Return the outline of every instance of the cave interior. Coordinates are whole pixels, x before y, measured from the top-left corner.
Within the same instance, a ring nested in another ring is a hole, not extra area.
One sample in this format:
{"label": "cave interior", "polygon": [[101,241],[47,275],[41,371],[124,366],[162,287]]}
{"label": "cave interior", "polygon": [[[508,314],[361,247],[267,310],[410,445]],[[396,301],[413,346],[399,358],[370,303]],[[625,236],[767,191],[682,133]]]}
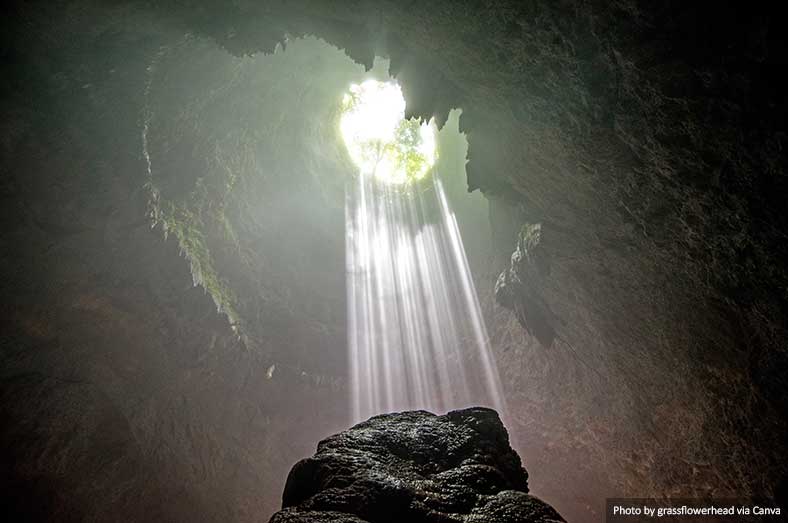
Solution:
{"label": "cave interior", "polygon": [[266,521],[280,508],[289,470],[321,440],[351,426],[346,256],[346,186],[355,169],[338,132],[344,92],[365,80],[397,82],[404,98],[406,117],[434,125],[438,156],[434,166],[458,225],[507,411],[502,419],[528,473],[528,487],[569,521],[604,521],[605,498],[774,499],[786,506],[788,317],[787,94],[780,79],[788,54],[779,15],[767,4],[573,0],[396,2],[385,0],[261,2],[60,0],[4,6],[0,84],[0,284],[3,298],[0,319],[0,434],[2,509],[7,521]]}

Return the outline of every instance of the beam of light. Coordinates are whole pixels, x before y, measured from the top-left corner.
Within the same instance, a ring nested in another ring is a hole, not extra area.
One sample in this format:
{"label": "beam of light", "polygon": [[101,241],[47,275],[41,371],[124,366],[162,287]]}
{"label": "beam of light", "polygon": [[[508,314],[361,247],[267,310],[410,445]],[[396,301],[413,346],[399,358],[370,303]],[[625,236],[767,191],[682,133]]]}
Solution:
{"label": "beam of light", "polygon": [[[495,407],[503,417],[506,412],[500,381],[455,216],[451,209],[438,176],[432,176],[432,190],[426,192],[410,182],[424,177],[423,166],[429,171],[436,157],[433,127],[421,125],[433,135],[429,141],[409,140],[407,147],[416,147],[425,163],[409,173],[394,161],[381,160],[379,145],[387,140],[397,140],[396,129],[404,117],[404,105],[399,88],[364,83],[356,87],[356,103],[348,104],[340,126],[350,154],[361,172],[346,187],[346,254],[350,388],[353,420],[358,421],[383,412],[411,409],[442,411],[475,405]],[[366,103],[372,106],[368,114],[361,110]],[[363,143],[378,144],[368,149]]]}

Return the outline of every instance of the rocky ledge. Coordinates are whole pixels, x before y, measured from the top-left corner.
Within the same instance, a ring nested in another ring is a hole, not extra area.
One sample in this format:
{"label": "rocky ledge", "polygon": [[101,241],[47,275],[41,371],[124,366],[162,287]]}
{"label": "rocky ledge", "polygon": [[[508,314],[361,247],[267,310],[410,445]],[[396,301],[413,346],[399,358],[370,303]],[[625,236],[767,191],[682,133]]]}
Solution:
{"label": "rocky ledge", "polygon": [[496,411],[484,408],[468,408],[439,416],[425,411],[416,411],[379,415],[320,442],[315,455],[297,463],[289,473],[283,496],[283,509],[272,517],[270,523],[334,522],[339,523],[392,523],[396,522],[425,523],[519,523],[534,522],[545,523],[565,521],[553,508],[528,493],[528,475],[518,455],[510,446],[507,432]]}

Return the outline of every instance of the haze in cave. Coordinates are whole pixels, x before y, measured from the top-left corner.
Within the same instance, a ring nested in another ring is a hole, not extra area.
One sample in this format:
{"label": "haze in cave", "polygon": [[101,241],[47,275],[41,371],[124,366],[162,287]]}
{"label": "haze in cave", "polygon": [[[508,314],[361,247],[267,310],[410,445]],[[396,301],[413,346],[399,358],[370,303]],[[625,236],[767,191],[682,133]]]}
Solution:
{"label": "haze in cave", "polygon": [[786,96],[777,76],[788,54],[777,17],[765,8],[646,3],[528,2],[406,4],[385,2],[105,2],[69,0],[15,4],[2,19],[0,180],[2,323],[0,349],[1,511],[7,521],[235,521],[380,523],[398,521],[610,521],[608,499],[648,499],[657,504],[726,500],[747,506],[786,507],[786,304]]}

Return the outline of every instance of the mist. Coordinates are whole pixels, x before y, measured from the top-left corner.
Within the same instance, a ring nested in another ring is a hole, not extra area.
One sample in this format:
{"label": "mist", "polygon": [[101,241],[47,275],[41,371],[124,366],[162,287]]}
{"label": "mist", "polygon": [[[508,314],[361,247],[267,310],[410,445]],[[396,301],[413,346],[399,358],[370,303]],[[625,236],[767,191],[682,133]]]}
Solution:
{"label": "mist", "polygon": [[[599,19],[613,20],[608,52],[587,18],[555,11],[556,26],[521,13],[454,11],[415,14],[390,6],[385,20],[349,11],[334,18],[320,2],[265,17],[256,8],[219,10],[67,2],[62,6],[17,7],[7,23],[2,105],[2,282],[4,301],[1,380],[5,511],[36,521],[265,521],[281,508],[288,471],[327,437],[375,414],[422,408],[440,414],[457,407],[495,406],[528,473],[529,489],[570,521],[604,521],[605,498],[778,498],[785,484],[784,301],[781,126],[777,113],[785,107],[766,76],[740,73],[750,87],[729,93],[706,57],[678,53],[677,63],[694,64],[700,78],[675,65],[686,91],[672,92],[659,74],[646,73],[648,52],[624,46],[641,22],[633,13],[615,15],[600,7]],[[434,126],[437,158],[417,192],[388,204],[382,225],[360,211],[365,180],[341,137],[342,100],[351,86],[371,79],[396,83],[404,93],[405,115]],[[392,251],[377,252],[376,286],[354,275],[383,235]],[[729,114],[758,96],[773,100],[772,109]],[[366,223],[376,224],[363,245],[348,238]],[[384,333],[357,333],[369,315]],[[354,305],[355,296],[380,305],[380,311]],[[387,27],[368,34],[359,19]],[[530,23],[550,34],[519,31]]]}

